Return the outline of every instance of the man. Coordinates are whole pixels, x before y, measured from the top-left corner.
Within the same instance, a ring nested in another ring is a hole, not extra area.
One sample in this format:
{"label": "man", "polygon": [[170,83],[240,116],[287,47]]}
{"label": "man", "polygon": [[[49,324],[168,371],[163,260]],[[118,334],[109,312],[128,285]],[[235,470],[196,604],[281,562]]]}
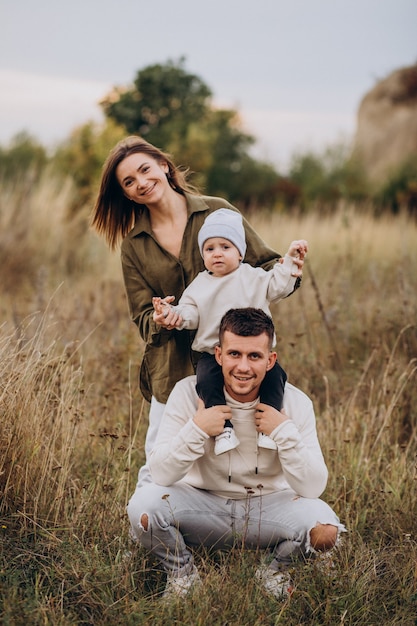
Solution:
{"label": "man", "polygon": [[[274,327],[271,318],[258,308],[231,309],[223,316],[215,356],[222,369],[227,405],[205,409],[195,390],[195,377],[191,376],[177,383],[169,398],[156,442],[149,461],[154,483],[138,488],[128,504],[128,513],[134,535],[140,543],[157,557],[168,574],[164,597],[184,596],[200,579],[189,548],[198,545],[222,548],[230,546],[237,540],[249,548],[262,548],[271,552],[271,562],[257,569],[256,578],[268,592],[279,598],[290,593],[291,583],[289,568],[297,559],[302,560],[306,555],[329,550],[335,546],[339,533],[345,529],[331,508],[319,498],[326,486],[327,470],[317,437],[312,401],[302,392],[286,382],[283,407],[281,412],[268,405],[259,403],[259,387],[267,372],[273,367],[277,357],[273,351]],[[214,437],[222,431],[226,419],[232,420],[240,445],[224,455],[216,456],[214,452]],[[266,434],[277,444],[275,450],[256,447],[260,431]]]}

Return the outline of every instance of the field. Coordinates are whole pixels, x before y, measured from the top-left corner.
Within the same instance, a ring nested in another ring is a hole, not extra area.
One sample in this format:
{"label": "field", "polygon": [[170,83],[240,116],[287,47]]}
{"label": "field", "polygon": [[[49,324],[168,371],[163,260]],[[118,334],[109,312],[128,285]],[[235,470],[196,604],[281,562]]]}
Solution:
{"label": "field", "polygon": [[277,603],[255,586],[253,575],[259,555],[236,547],[228,553],[195,552],[206,585],[196,596],[168,607],[158,602],[165,578],[154,562],[130,542],[125,508],[141,465],[148,407],[136,388],[142,348],[135,326],[130,322],[117,254],[111,254],[88,229],[86,214],[68,217],[72,189],[45,179],[28,189],[0,191],[0,433],[0,530],[1,534],[0,621],[6,625],[137,625],[142,624],[237,625],[417,625],[417,224],[404,215],[375,217],[352,206],[342,206],[332,215],[323,217],[319,211],[302,216],[259,213],[248,218],[267,242],[283,253],[293,238],[308,238],[310,248],[301,289],[274,309],[279,358],[291,381],[314,399],[319,434],[330,474],[325,496],[349,530],[337,556],[330,576],[308,565],[296,574],[296,591],[290,601]]}

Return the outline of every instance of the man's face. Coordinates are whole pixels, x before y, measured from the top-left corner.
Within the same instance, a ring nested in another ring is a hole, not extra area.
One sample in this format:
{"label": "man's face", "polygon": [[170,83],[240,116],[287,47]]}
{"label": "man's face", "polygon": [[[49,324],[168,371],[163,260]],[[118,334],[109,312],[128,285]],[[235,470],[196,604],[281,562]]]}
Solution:
{"label": "man's face", "polygon": [[217,362],[221,365],[224,378],[225,389],[232,398],[240,402],[249,402],[255,400],[259,394],[259,389],[267,371],[273,367],[276,361],[276,353],[269,350],[269,339],[266,333],[256,336],[247,337],[236,335],[229,331],[225,331],[221,347],[216,345],[215,355]]}

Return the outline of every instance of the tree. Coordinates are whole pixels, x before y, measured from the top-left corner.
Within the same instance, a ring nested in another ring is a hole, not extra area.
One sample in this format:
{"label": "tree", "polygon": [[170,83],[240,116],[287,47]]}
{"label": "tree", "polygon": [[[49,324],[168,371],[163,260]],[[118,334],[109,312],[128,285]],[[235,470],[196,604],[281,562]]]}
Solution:
{"label": "tree", "polygon": [[189,168],[194,173],[193,183],[209,194],[227,197],[232,202],[240,201],[249,207],[257,194],[265,196],[263,182],[268,184],[268,201],[277,176],[272,166],[254,160],[248,152],[256,139],[241,130],[239,116],[234,109],[216,109],[211,102],[211,90],[199,77],[186,71],[182,57],[177,63],[170,61],[163,65],[158,64],[147,67],[139,71],[132,87],[114,89],[101,103],[106,117],[124,126],[129,133],[138,134],[165,151],[173,154],[176,162]]}
{"label": "tree", "polygon": [[4,148],[0,147],[0,170],[2,178],[9,181],[24,176],[26,179],[31,178],[37,178],[42,170],[48,162],[48,156],[44,147],[32,136],[26,132],[20,132],[13,137],[8,147]]}
{"label": "tree", "polygon": [[53,160],[54,171],[64,177],[69,176],[74,180],[77,191],[73,206],[70,207],[70,213],[77,211],[85,205],[91,204],[92,196],[96,193],[103,164],[109,152],[117,142],[125,136],[125,130],[117,126],[111,121],[107,121],[104,125],[88,122],[72,131],[68,139],[57,148]]}
{"label": "tree", "polygon": [[417,218],[417,158],[413,157],[408,157],[396,168],[391,172],[386,181],[375,193],[375,197],[379,210],[388,208],[392,213],[396,214],[405,208],[409,214]]}
{"label": "tree", "polygon": [[322,154],[315,154],[311,152],[295,155],[292,161],[289,178],[300,190],[300,202],[301,208],[318,201],[328,208],[333,208],[341,198],[356,201],[360,201],[366,198],[368,194],[368,186],[366,178],[359,162],[351,155],[351,148],[343,143],[337,143],[332,146],[327,147]]}
{"label": "tree", "polygon": [[168,61],[165,65],[159,64],[151,65],[138,72],[132,88],[116,88],[101,103],[104,112],[107,117],[124,126],[129,133],[141,135],[153,144],[165,149],[174,141],[183,145],[186,141],[188,126],[203,119],[209,109],[209,103],[211,96],[211,91],[199,77],[186,71],[184,67],[185,59],[181,58],[178,62]]}
{"label": "tree", "polygon": [[222,110],[213,111],[207,124],[207,131],[210,139],[209,147],[212,158],[211,166],[207,172],[207,186],[215,195],[225,195],[227,192],[231,200],[236,199],[236,189],[242,168],[242,161],[246,157],[248,148],[253,144],[254,139],[250,136],[241,132],[238,126],[238,119],[235,110]]}

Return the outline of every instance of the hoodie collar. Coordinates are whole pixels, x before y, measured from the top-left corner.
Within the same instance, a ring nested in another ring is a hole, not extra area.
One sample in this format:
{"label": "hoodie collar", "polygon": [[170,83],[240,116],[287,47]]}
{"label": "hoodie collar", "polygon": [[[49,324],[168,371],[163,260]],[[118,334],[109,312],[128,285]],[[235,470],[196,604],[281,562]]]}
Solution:
{"label": "hoodie collar", "polygon": [[238,401],[234,399],[229,395],[225,389],[224,390],[227,405],[233,408],[245,410],[251,409],[255,408],[260,401],[259,395],[255,400],[254,400],[250,402],[245,402],[243,403]]}

